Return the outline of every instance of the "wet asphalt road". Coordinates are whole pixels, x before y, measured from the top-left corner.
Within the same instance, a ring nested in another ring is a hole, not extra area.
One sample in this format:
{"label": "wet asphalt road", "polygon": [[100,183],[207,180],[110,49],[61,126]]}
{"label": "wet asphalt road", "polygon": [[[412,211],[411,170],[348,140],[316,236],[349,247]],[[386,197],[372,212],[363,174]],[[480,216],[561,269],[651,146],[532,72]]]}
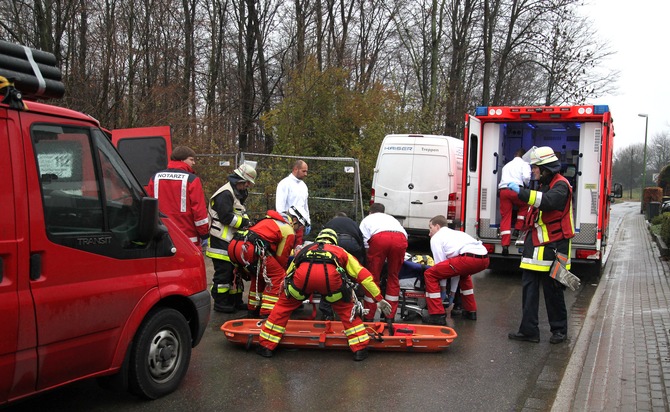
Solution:
{"label": "wet asphalt road", "polygon": [[[16,411],[48,410],[53,411],[85,410],[90,411],[243,411],[247,410],[304,411],[327,410],[331,411],[461,410],[483,411],[517,410],[534,403],[540,409],[550,408],[574,343],[573,332],[579,329],[596,285],[592,279],[576,292],[566,292],[570,326],[568,343],[551,346],[548,341],[550,334],[543,303],[540,307],[541,344],[509,341],[506,334],[517,329],[521,313],[520,273],[494,273],[487,270],[474,276],[478,313],[478,321],[455,318],[452,325],[459,337],[442,353],[410,353],[372,352],[365,362],[353,362],[350,351],[302,350],[279,349],[274,358],[267,359],[228,342],[219,327],[226,321],[243,314],[228,315],[213,312],[209,328],[199,346],[194,349],[189,370],[179,389],[167,397],[153,401],[143,401],[125,393],[115,393],[99,388],[94,380],[79,382],[11,405],[7,410]],[[412,251],[429,253],[428,241],[410,244]],[[296,316],[307,316],[311,310],[303,309]],[[573,271],[579,275],[585,268],[575,267]],[[618,220],[613,210],[612,223]]]}

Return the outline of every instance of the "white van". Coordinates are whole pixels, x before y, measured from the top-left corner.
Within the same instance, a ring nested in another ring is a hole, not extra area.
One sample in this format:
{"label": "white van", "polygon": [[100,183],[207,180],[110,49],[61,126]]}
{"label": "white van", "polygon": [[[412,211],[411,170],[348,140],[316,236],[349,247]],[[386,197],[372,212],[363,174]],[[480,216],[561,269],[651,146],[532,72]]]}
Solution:
{"label": "white van", "polygon": [[460,227],[460,222],[455,221],[460,218],[463,159],[463,141],[450,136],[408,134],[386,135],[381,145],[373,175],[371,203],[376,202],[384,205],[387,213],[397,218],[409,235],[427,235],[429,219],[437,215],[447,216],[451,227]]}

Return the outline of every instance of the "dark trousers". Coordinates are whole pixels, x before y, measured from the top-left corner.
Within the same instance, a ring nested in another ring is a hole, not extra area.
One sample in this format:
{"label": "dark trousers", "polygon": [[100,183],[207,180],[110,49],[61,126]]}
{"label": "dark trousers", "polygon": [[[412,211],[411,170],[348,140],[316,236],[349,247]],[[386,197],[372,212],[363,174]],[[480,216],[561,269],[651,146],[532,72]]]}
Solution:
{"label": "dark trousers", "polygon": [[564,298],[564,286],[550,277],[548,272],[541,272],[524,269],[522,276],[522,285],[523,289],[522,300],[522,320],[518,331],[525,335],[530,336],[540,336],[538,315],[540,298],[539,293],[540,285],[543,290],[545,303],[551,332],[559,332],[567,335],[567,311]]}

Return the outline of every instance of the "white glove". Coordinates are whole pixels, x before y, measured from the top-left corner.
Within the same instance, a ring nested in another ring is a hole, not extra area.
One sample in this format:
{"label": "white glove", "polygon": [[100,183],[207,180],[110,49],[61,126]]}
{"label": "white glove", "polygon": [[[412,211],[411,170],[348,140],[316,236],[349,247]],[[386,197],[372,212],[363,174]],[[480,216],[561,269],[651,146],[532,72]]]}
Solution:
{"label": "white glove", "polygon": [[390,315],[391,311],[391,306],[389,302],[388,302],[384,299],[380,300],[382,301],[377,302],[377,307],[384,316],[386,316]]}

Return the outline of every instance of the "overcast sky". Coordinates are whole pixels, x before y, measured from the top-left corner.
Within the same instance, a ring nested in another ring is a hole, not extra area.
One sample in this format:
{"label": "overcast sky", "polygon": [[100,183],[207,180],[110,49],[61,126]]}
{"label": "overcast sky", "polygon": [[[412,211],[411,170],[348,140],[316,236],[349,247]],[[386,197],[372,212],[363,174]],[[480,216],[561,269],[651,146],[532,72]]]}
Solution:
{"label": "overcast sky", "polygon": [[655,134],[665,131],[670,132],[670,54],[666,40],[670,32],[670,0],[637,0],[632,2],[619,0],[587,0],[590,4],[583,7],[583,14],[592,20],[599,36],[610,44],[610,50],[617,52],[604,65],[621,71],[616,94],[603,97],[588,103],[609,105],[614,120],[615,134],[615,151],[635,143],[644,143],[645,120],[637,114],[648,114],[648,143]]}

